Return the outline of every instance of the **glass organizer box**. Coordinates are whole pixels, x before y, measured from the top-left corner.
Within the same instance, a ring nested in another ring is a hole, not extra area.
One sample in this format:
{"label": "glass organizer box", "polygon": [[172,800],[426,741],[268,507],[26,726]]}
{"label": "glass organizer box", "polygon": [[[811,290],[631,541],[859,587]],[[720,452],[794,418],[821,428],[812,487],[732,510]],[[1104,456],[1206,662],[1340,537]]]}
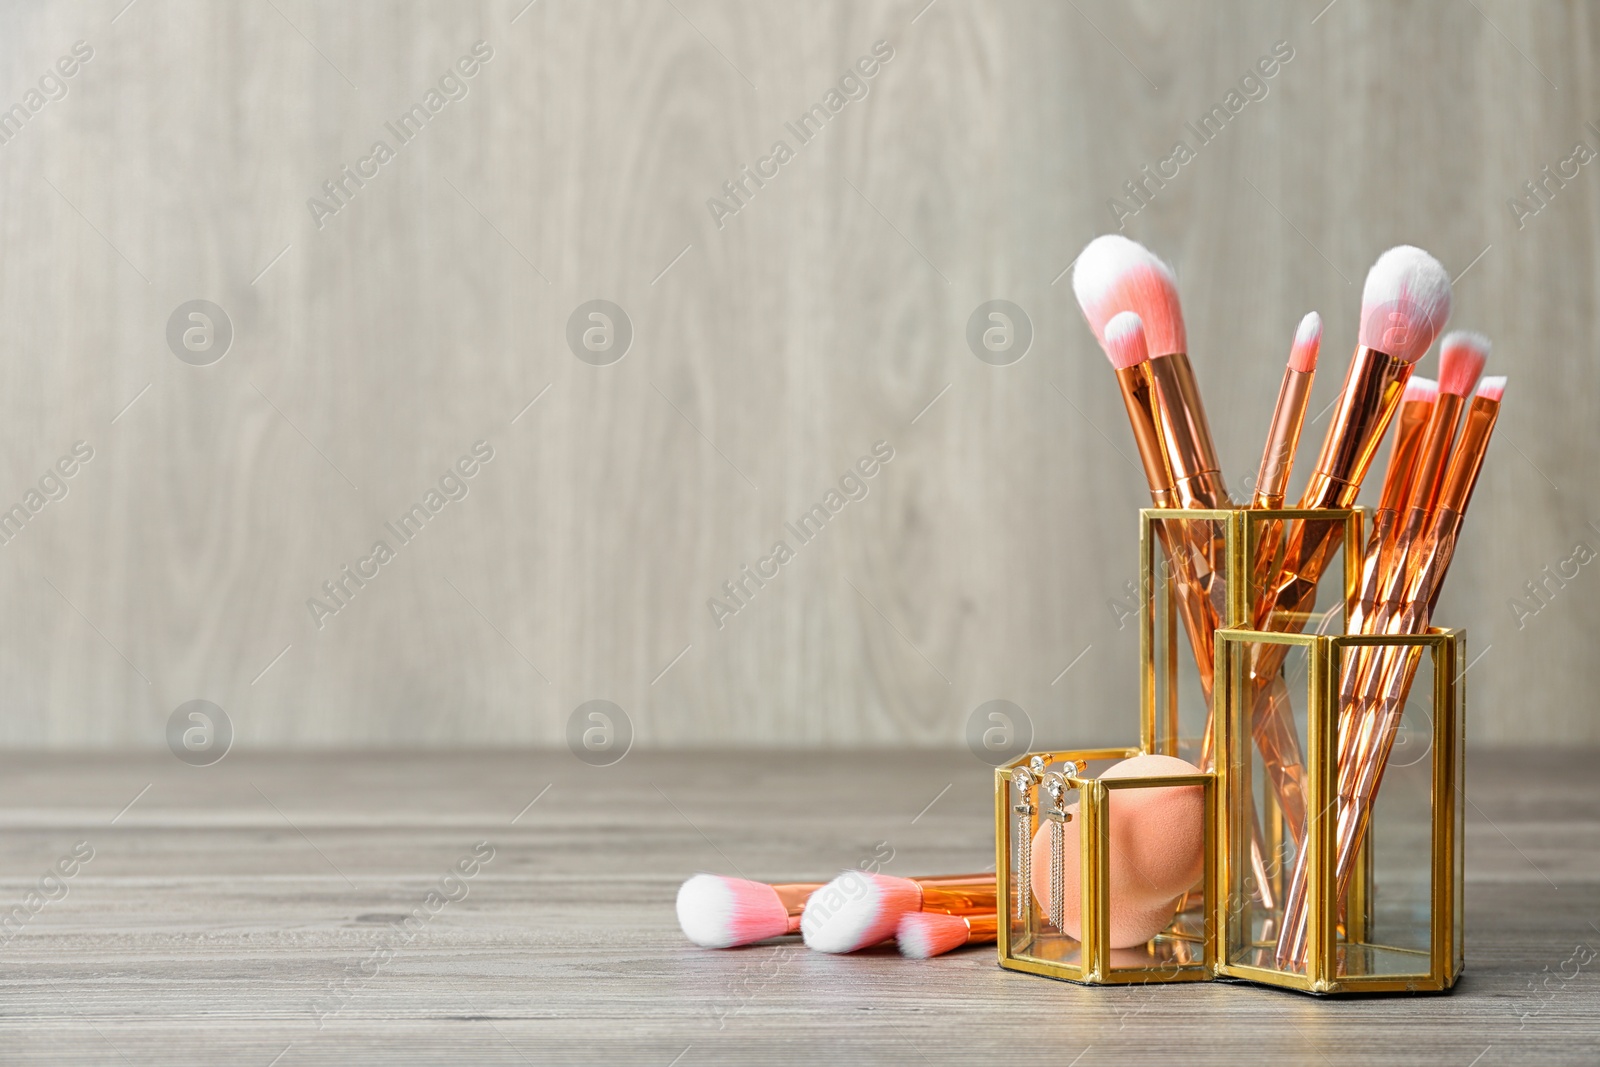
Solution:
{"label": "glass organizer box", "polygon": [[[1147,510],[1141,512],[1140,713],[1138,748],[1030,753],[996,770],[997,873],[1004,908],[997,939],[1002,967],[1088,984],[1236,979],[1315,993],[1446,990],[1464,966],[1461,919],[1464,634],[1447,629],[1409,636],[1344,633],[1359,581],[1362,516],[1360,510]],[[1147,940],[1128,944],[1132,903],[1115,895],[1132,870],[1114,845],[1118,807],[1158,788],[1185,790],[1185,801],[1204,810],[1204,855],[1170,922]],[[1117,761],[1143,754],[1178,756],[1199,769],[1183,776],[1123,777],[1104,774]],[[1299,560],[1296,575],[1283,575],[1285,556]]]}

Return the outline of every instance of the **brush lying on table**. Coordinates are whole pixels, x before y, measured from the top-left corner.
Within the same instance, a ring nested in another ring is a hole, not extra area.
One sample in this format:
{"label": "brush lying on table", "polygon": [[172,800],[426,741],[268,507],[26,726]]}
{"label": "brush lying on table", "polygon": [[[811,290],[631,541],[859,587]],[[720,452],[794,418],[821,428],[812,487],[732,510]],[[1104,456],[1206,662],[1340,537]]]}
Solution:
{"label": "brush lying on table", "polygon": [[928,912],[913,912],[902,917],[896,932],[896,938],[901,954],[907,958],[926,959],[969,945],[991,944],[997,939],[998,917],[994,912],[962,916]]}
{"label": "brush lying on table", "polygon": [[850,869],[828,883],[768,883],[701,873],[682,883],[675,906],[681,930],[693,943],[708,948],[734,948],[785,935],[803,934],[808,947],[831,953],[854,952],[892,939],[900,922],[909,914],[924,911],[953,915],[980,914],[996,912],[996,877],[991,873],[915,878],[901,878]]}

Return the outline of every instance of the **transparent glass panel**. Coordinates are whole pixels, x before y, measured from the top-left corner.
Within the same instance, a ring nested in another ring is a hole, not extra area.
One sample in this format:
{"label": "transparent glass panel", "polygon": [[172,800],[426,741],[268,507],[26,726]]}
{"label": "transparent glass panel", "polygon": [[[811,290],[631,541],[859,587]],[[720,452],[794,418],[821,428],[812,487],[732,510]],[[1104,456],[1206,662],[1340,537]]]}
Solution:
{"label": "transparent glass panel", "polygon": [[1114,768],[1101,775],[1107,786],[1107,880],[1105,886],[1110,924],[1108,971],[1119,981],[1172,981],[1188,967],[1204,964],[1205,918],[1204,914],[1205,858],[1212,844],[1212,830],[1206,817],[1205,787],[1197,785],[1168,785],[1161,776],[1124,777]]}
{"label": "transparent glass panel", "polygon": [[[1011,899],[1012,953],[1021,958],[1073,968],[1083,965],[1079,938],[1064,933],[1068,897],[1077,902],[1079,885],[1078,849],[1078,790],[1066,786],[1064,774],[1076,772],[1075,764],[1034,759],[1030,772],[1033,815],[1028,815],[1013,804],[1011,819],[1012,880],[1016,887]],[[1012,792],[1021,794],[1014,783]]]}
{"label": "transparent glass panel", "polygon": [[1330,517],[1285,518],[1280,511],[1247,511],[1247,549],[1251,563],[1248,603],[1249,627],[1270,632],[1337,634],[1345,632],[1345,542],[1349,513],[1341,511]]}
{"label": "transparent glass panel", "polygon": [[1227,554],[1229,519],[1225,516],[1213,518],[1154,518],[1142,586],[1149,618],[1150,655],[1144,669],[1152,674],[1155,737],[1152,751],[1181,758],[1205,770],[1204,747],[1209,736],[1214,664],[1214,631],[1228,621]]}
{"label": "transparent glass panel", "polygon": [[[1301,778],[1285,779],[1280,768],[1270,767],[1257,740],[1264,719],[1305,737],[1310,699],[1309,668],[1311,645],[1229,639],[1229,688],[1236,696],[1231,714],[1227,751],[1229,783],[1226,816],[1229,822],[1230,868],[1236,874],[1228,890],[1229,938],[1224,947],[1226,963],[1278,969],[1277,950],[1284,923],[1284,908],[1301,850],[1306,802]],[[1256,682],[1253,670],[1264,661],[1272,666],[1266,682]],[[1292,804],[1286,806],[1279,800],[1284,791],[1292,792]]]}
{"label": "transparent glass panel", "polygon": [[1341,733],[1335,879],[1341,898],[1341,951],[1336,974],[1343,978],[1425,976],[1431,971],[1433,826],[1431,797],[1433,778],[1434,659],[1430,649],[1414,645],[1353,647],[1335,657],[1343,694],[1356,694],[1341,700]]}

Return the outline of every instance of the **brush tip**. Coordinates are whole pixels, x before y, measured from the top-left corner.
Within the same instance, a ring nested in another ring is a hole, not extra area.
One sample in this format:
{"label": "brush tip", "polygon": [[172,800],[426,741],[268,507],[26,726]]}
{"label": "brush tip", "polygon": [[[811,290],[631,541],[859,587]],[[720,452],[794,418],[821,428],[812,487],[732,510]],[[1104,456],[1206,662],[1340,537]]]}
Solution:
{"label": "brush tip", "polygon": [[1315,371],[1318,359],[1323,328],[1322,320],[1317,312],[1313,311],[1306,314],[1301,321],[1296,331],[1289,359],[1289,368],[1302,373],[1311,373]]}
{"label": "brush tip", "polygon": [[1438,382],[1433,379],[1417,376],[1413,376],[1408,380],[1403,397],[1403,402],[1421,402],[1432,404],[1437,398],[1439,390]]}
{"label": "brush tip", "polygon": [[850,953],[889,940],[895,933],[900,920],[906,913],[920,909],[922,891],[915,881],[857,870],[848,870],[814,893],[807,901],[801,920],[801,931],[807,948],[828,953]]}
{"label": "brush tip", "polygon": [[1135,366],[1148,360],[1149,356],[1146,338],[1142,321],[1138,315],[1130,310],[1116,314],[1106,325],[1104,331],[1103,348],[1114,368],[1120,370]]}
{"label": "brush tip", "polygon": [[967,942],[970,929],[965,919],[959,916],[917,911],[909,913],[901,918],[896,937],[901,954],[909,958],[925,959],[944,954],[962,946]]}
{"label": "brush tip", "polygon": [[1424,355],[1448,319],[1451,307],[1451,286],[1448,274],[1435,258],[1420,248],[1403,244],[1384,252],[1369,271],[1364,284],[1359,339],[1362,346],[1384,352],[1400,360],[1413,363]]}
{"label": "brush tip", "polygon": [[1507,380],[1506,376],[1491,376],[1481,379],[1475,395],[1499,403],[1502,399]]}
{"label": "brush tip", "polygon": [[681,929],[692,942],[706,948],[730,948],[780,936],[788,931],[788,912],[775,891],[764,883],[709,874],[697,874],[683,883],[676,899],[676,910]]}
{"label": "brush tip", "polygon": [[1463,397],[1470,394],[1484,367],[1491,346],[1488,338],[1481,333],[1465,330],[1457,330],[1446,334],[1441,342],[1439,388],[1441,392]]}
{"label": "brush tip", "polygon": [[1133,311],[1143,320],[1150,354],[1157,356],[1187,352],[1185,328],[1173,270],[1145,247],[1121,235],[1111,234],[1096,238],[1088,244],[1073,265],[1073,290],[1094,335],[1104,345],[1106,324],[1120,312]]}

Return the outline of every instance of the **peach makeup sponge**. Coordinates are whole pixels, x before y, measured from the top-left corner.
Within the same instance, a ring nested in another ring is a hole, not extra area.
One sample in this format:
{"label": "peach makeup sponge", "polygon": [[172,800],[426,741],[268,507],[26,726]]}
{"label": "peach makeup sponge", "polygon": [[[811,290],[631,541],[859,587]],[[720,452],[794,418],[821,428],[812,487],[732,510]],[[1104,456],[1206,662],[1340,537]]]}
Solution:
{"label": "peach makeup sponge", "polygon": [[[1110,947],[1130,948],[1150,940],[1169,924],[1183,894],[1197,883],[1204,871],[1204,798],[1199,786],[1113,790],[1110,796]],[[1063,932],[1074,938],[1081,937],[1081,892],[1078,829],[1075,821],[1065,827]],[[1103,779],[1196,774],[1199,769],[1180,758],[1143,754],[1118,763],[1102,774]],[[1041,910],[1049,912],[1049,825],[1041,825],[1033,841],[1032,890]],[[1075,817],[1079,807],[1073,803],[1066,811]]]}

